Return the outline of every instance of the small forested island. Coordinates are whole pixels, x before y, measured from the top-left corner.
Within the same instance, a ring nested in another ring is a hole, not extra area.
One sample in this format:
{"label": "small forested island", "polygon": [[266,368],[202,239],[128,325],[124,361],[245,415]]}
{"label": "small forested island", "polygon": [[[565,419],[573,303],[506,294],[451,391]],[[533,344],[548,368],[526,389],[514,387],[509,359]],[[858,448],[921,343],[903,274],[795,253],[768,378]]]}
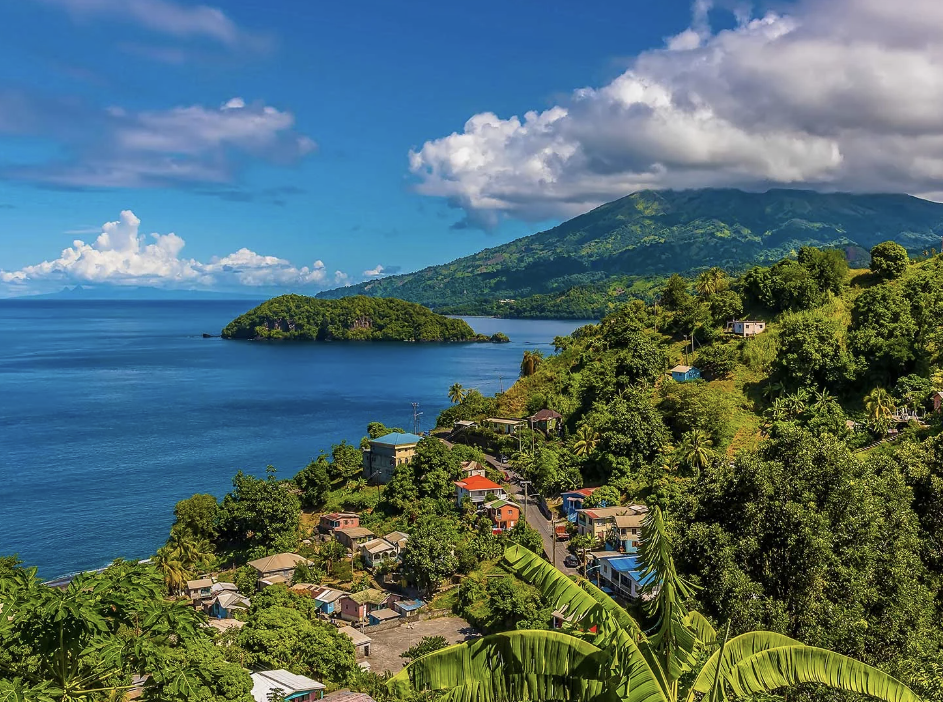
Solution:
{"label": "small forested island", "polygon": [[334,300],[324,300],[301,295],[289,294],[270,299],[229,323],[221,332],[222,337],[228,339],[280,339],[318,341],[347,340],[353,341],[468,342],[506,343],[510,339],[500,332],[490,336],[478,334],[464,321],[437,314],[421,305],[393,298],[376,298],[357,296]]}

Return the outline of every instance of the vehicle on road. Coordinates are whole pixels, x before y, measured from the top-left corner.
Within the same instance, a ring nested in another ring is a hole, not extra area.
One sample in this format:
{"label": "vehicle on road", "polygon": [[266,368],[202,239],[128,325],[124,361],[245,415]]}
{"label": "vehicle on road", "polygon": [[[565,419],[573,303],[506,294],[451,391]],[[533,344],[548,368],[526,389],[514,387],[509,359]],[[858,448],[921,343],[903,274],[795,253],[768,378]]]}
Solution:
{"label": "vehicle on road", "polygon": [[555,527],[555,537],[557,541],[569,541],[570,535],[566,524],[557,524]]}
{"label": "vehicle on road", "polygon": [[564,565],[569,568],[577,568],[580,563],[578,557],[572,554],[568,554],[564,560]]}

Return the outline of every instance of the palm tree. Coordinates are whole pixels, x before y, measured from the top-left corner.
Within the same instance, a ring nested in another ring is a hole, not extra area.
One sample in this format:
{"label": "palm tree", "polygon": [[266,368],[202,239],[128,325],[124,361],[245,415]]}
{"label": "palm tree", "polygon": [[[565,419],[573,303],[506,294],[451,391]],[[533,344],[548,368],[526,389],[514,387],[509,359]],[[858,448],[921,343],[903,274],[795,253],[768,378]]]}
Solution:
{"label": "palm tree", "polygon": [[648,612],[657,619],[653,632],[648,636],[626,611],[587,580],[573,581],[538,556],[516,545],[506,551],[503,565],[566,612],[572,623],[569,631],[523,630],[504,632],[429,653],[411,663],[387,683],[394,694],[404,698],[413,691],[448,690],[448,700],[486,702],[566,700],[612,702],[693,702],[700,696],[709,696],[708,702],[724,702],[731,698],[758,695],[805,683],[819,683],[839,690],[870,695],[888,702],[919,702],[919,698],[903,683],[873,667],[831,651],[809,646],[775,632],[756,631],[729,638],[729,627],[721,638],[705,617],[683,605],[694,589],[675,571],[670,545],[660,510],[656,507],[645,521],[640,555],[646,567],[643,578],[650,578]]}
{"label": "palm tree", "polygon": [[535,373],[543,360],[543,354],[538,350],[528,350],[524,352],[520,370],[520,377],[527,377]]}
{"label": "palm tree", "polygon": [[680,456],[682,463],[697,473],[707,468],[713,455],[712,449],[713,443],[708,434],[700,429],[694,429],[684,434],[680,448]]}
{"label": "palm tree", "polygon": [[209,549],[208,545],[204,543],[186,536],[177,531],[171,531],[171,535],[166,546],[169,550],[171,555],[188,569],[205,562],[210,559],[213,555]]}
{"label": "palm tree", "polygon": [[191,574],[187,569],[177,553],[165,546],[159,549],[152,560],[162,578],[167,589],[168,594],[177,595],[182,591]]}
{"label": "palm tree", "polygon": [[896,409],[893,397],[888,391],[880,387],[875,387],[864,399],[865,408],[870,419],[877,424],[885,422],[889,419]]}
{"label": "palm tree", "polygon": [[459,404],[464,400],[468,393],[460,383],[453,383],[449,389],[448,394],[449,399],[455,404]]}
{"label": "palm tree", "polygon": [[783,404],[790,417],[795,419],[804,414],[807,408],[808,395],[808,391],[804,389],[799,389],[794,393],[784,396],[783,400]]}
{"label": "palm tree", "polygon": [[695,287],[699,294],[706,296],[712,295],[727,289],[729,286],[729,281],[726,273],[721,269],[717,267],[712,267],[698,276],[695,282]]}
{"label": "palm tree", "polygon": [[574,453],[579,456],[586,456],[590,455],[595,451],[600,439],[600,435],[587,424],[583,424],[577,430],[575,436],[574,449]]}

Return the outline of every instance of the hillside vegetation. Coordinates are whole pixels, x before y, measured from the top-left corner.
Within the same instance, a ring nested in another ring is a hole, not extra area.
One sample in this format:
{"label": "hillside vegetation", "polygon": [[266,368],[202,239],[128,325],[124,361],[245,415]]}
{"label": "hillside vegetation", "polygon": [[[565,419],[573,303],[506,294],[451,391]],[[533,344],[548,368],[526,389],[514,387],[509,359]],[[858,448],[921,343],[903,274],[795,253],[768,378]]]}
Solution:
{"label": "hillside vegetation", "polygon": [[[915,254],[939,245],[943,225],[943,205],[904,195],[821,194],[809,191],[771,190],[765,193],[751,193],[730,189],[705,189],[685,191],[642,191],[607,204],[548,230],[441,265],[320,293],[317,297],[336,298],[359,294],[380,297],[391,296],[425,304],[437,310],[444,308],[506,316],[546,316],[541,308],[554,308],[549,299],[520,300],[535,295],[558,295],[576,286],[587,287],[594,300],[569,314],[569,305],[557,304],[553,313],[573,317],[609,309],[602,302],[630,300],[636,278],[691,272],[715,266],[737,271],[755,263],[769,263],[794,254],[804,245],[843,249],[853,265],[867,264],[867,250],[881,241],[893,239]],[[494,307],[499,299],[516,301]]]}
{"label": "hillside vegetation", "polygon": [[430,342],[435,341],[503,341],[506,337],[497,335],[493,338],[477,335],[466,322],[437,314],[418,304],[392,299],[382,299],[359,296],[336,300],[322,300],[299,295],[284,295],[269,300],[230,322],[222,331],[222,337],[229,339],[288,339],[326,341],[337,340]]}
{"label": "hillside vegetation", "polygon": [[[659,293],[657,307],[635,299],[604,319],[555,340],[553,355],[527,350],[516,385],[491,399],[471,389],[439,418],[450,429],[456,419],[526,416],[546,407],[563,415],[563,431],[546,434],[523,429],[514,437],[498,436],[485,427],[451,432],[454,439],[503,451],[536,491],[550,499],[564,490],[598,485],[584,506],[642,503],[663,508],[668,516],[680,575],[701,587],[691,597],[713,622],[731,621],[731,634],[765,628],[873,663],[913,684],[925,700],[943,700],[943,634],[939,628],[943,574],[943,414],[933,414],[933,396],[943,385],[943,255],[913,263],[899,244],[874,246],[871,269],[848,270],[842,250],[801,249],[797,256],[732,277],[714,268],[694,278],[671,276]],[[746,340],[724,333],[725,321],[744,318],[768,321],[766,333]],[[704,379],[675,383],[666,372],[682,361],[699,368]],[[578,547],[605,548],[591,539]]]}

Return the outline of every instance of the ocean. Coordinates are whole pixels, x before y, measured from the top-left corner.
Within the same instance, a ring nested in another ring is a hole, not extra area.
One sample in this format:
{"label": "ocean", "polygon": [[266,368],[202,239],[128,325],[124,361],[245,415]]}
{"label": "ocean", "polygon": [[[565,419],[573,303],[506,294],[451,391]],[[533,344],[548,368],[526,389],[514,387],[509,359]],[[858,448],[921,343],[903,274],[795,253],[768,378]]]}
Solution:
{"label": "ocean", "polygon": [[489,395],[515,382],[524,349],[535,348],[552,353],[552,338],[572,332],[582,321],[466,319],[478,333],[504,332],[512,338],[511,344],[263,343],[203,339],[202,332],[217,334],[228,321],[255,305],[245,301],[124,301],[0,300],[0,494],[0,555],[15,554],[48,578],[105,565],[116,558],[145,558],[166,540],[176,501],[204,491],[222,497],[237,470],[263,475],[268,464],[289,478],[315,456],[343,439],[357,443],[371,420],[412,430],[414,402],[419,403],[421,430],[433,428],[438,413],[450,405],[446,392],[454,381]]}

